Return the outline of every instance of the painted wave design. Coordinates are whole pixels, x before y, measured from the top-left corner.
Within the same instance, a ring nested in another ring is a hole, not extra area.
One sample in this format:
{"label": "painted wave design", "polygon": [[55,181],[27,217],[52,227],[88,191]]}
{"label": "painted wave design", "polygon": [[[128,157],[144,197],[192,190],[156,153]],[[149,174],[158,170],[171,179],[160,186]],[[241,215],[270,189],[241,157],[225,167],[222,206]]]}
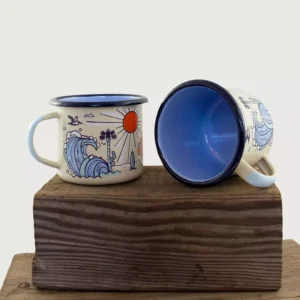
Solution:
{"label": "painted wave design", "polygon": [[259,103],[258,108],[261,116],[264,121],[266,126],[270,129],[273,130],[273,122],[271,116],[269,112],[266,108],[263,103]]}
{"label": "painted wave design", "polygon": [[273,135],[273,124],[270,113],[269,112],[262,103],[259,103],[258,107],[261,117],[262,121],[261,122],[257,120],[257,112],[254,112],[253,116],[254,118],[255,134],[255,138],[256,142],[259,147],[260,150],[264,148],[271,140]]}
{"label": "painted wave design", "polygon": [[102,158],[87,154],[87,147],[91,146],[96,149],[98,148],[96,141],[87,137],[79,137],[74,135],[69,137],[66,144],[65,154],[65,158],[70,168],[75,175],[79,177],[93,177],[91,178],[101,177],[101,174],[109,174],[109,168],[107,162]]}

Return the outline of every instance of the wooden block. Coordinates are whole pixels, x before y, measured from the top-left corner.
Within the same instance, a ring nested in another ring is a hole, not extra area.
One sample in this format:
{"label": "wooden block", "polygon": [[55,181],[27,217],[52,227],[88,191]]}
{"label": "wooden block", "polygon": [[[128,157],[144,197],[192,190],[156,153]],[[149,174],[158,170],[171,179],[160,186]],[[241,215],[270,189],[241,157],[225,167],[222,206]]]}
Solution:
{"label": "wooden block", "polygon": [[67,183],[55,177],[36,193],[34,200],[34,218],[36,254],[33,266],[33,283],[36,287],[49,289],[127,291],[220,291],[277,290],[281,286],[282,256],[282,213],[280,192],[275,185],[267,189],[261,189],[250,186],[235,175],[217,186],[209,188],[193,188],[182,184],[174,179],[161,167],[146,167],[143,176],[137,180],[129,183],[112,186],[81,186]]}
{"label": "wooden block", "polygon": [[15,256],[9,270],[0,293],[0,300],[92,300],[182,300],[242,300],[240,299],[249,300],[293,300],[300,299],[300,246],[295,242],[291,240],[287,240],[283,242],[283,261],[282,284],[281,289],[275,292],[240,292],[200,293],[191,292],[181,293],[137,293],[127,292],[123,293],[117,292],[113,293],[109,292],[87,292],[65,291],[41,290],[35,288],[32,284],[32,261],[35,254],[20,254]]}

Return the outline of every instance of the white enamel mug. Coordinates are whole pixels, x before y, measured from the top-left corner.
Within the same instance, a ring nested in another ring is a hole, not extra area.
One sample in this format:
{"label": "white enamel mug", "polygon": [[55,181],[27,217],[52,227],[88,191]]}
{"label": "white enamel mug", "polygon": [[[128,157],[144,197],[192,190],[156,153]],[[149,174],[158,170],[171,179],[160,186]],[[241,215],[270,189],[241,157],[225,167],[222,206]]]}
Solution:
{"label": "white enamel mug", "polygon": [[[271,148],[274,134],[273,122],[269,112],[260,99],[242,90],[235,89],[227,90],[215,83],[204,80],[192,80],[179,85],[169,93],[161,105],[157,115],[155,127],[155,137],[158,153],[165,167],[176,179],[187,184],[197,186],[207,186],[218,183],[231,175],[236,174],[252,185],[258,187],[267,187],[273,184],[275,180],[275,173],[274,168],[267,157]],[[261,172],[257,171],[255,167],[259,168]]]}
{"label": "white enamel mug", "polygon": [[[64,180],[73,183],[91,185],[102,185],[119,183],[132,180],[141,175],[143,170],[142,117],[142,104],[148,102],[147,98],[138,95],[116,94],[99,94],[95,95],[79,95],[58,97],[50,100],[50,104],[56,107],[56,111],[42,116],[33,121],[29,128],[28,141],[29,151],[36,160],[44,164],[58,169],[58,175]],[[38,123],[51,119],[58,119],[58,160],[54,161],[41,157],[37,152],[34,146],[34,133]]]}

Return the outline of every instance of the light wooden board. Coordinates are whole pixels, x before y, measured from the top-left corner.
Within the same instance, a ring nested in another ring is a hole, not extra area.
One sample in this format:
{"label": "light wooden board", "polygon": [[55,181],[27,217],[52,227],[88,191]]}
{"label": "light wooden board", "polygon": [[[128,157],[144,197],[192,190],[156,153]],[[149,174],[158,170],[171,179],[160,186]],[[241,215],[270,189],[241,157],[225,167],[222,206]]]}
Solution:
{"label": "light wooden board", "polygon": [[112,186],[82,186],[66,183],[56,176],[35,194],[34,207],[34,217],[36,253],[33,269],[33,284],[39,288],[124,291],[221,291],[244,290],[275,290],[280,287],[282,248],[282,224],[281,195],[276,185],[266,189],[254,188],[235,175],[222,183],[210,188],[192,188],[178,182],[162,167],[145,167],[143,177],[129,183]]}
{"label": "light wooden board", "polygon": [[300,300],[300,246],[292,240],[288,240],[283,242],[283,268],[282,287],[279,291],[273,292],[255,292],[215,293],[144,293],[118,292],[114,293],[104,292],[80,292],[56,291],[38,290],[32,286],[32,281],[31,266],[34,254],[20,254],[15,256],[13,260],[4,282],[3,287],[0,293],[0,300],[139,300],[207,300],[279,300],[283,299],[290,300]]}

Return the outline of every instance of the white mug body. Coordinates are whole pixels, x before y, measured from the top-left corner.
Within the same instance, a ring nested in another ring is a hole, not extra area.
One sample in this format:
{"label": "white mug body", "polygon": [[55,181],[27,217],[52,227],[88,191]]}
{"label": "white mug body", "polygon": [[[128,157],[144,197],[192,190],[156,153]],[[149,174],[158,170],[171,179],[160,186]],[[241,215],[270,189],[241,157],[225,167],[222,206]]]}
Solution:
{"label": "white mug body", "polygon": [[[67,105],[69,106],[58,105],[55,112],[39,118],[31,124],[29,132],[29,146],[31,154],[40,162],[58,169],[58,175],[65,181],[77,184],[92,185],[108,185],[130,181],[140,176],[143,170],[143,134],[142,103],[137,104],[106,106],[102,104],[101,106],[90,106],[84,107]],[[39,122],[51,118],[58,118],[58,157],[57,162],[53,162],[39,156],[35,150],[33,143],[34,130]]]}

